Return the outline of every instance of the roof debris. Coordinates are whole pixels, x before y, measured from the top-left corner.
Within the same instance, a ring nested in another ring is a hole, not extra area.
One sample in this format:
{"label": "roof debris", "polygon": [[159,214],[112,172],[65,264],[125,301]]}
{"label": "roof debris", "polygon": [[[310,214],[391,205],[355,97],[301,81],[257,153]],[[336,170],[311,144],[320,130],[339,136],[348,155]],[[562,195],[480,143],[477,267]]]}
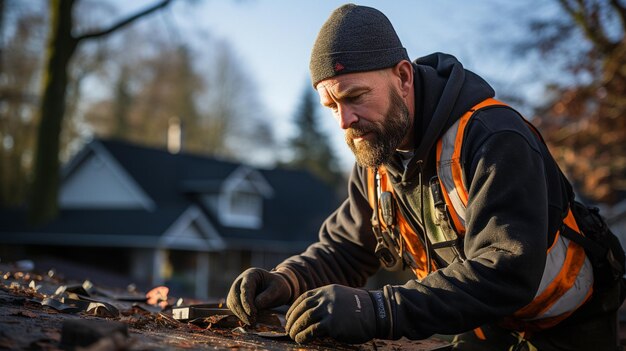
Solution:
{"label": "roof debris", "polygon": [[146,294],[139,293],[132,285],[127,290],[105,289],[87,281],[78,284],[65,282],[53,269],[44,274],[18,270],[14,266],[0,265],[0,349],[26,349],[59,350],[63,349],[102,350],[186,349],[199,350],[213,349],[232,350],[388,350],[409,349],[418,350],[443,350],[447,343],[440,340],[411,341],[404,339],[393,341],[376,340],[362,345],[348,345],[326,339],[305,345],[297,344],[286,335],[284,329],[284,314],[276,311],[263,311],[254,327],[247,327],[229,310],[221,304],[175,298],[168,295],[168,287],[157,287]]}

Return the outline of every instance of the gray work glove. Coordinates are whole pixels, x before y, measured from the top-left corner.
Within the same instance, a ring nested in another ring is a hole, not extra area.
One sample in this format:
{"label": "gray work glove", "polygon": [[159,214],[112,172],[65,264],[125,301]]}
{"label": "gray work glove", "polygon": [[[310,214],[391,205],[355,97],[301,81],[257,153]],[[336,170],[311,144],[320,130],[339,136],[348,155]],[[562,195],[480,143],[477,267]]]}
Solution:
{"label": "gray work glove", "polygon": [[382,292],[378,291],[369,292],[365,290],[339,285],[329,285],[305,292],[296,299],[286,314],[286,331],[292,339],[299,343],[306,343],[320,337],[331,337],[340,342],[353,343],[362,343],[381,336],[383,330],[388,331],[390,323]]}
{"label": "gray work glove", "polygon": [[287,278],[280,273],[267,271],[259,268],[250,268],[238,276],[232,284],[226,301],[229,309],[246,324],[250,325],[254,324],[258,311],[279,306],[286,304],[290,301],[292,290]]}

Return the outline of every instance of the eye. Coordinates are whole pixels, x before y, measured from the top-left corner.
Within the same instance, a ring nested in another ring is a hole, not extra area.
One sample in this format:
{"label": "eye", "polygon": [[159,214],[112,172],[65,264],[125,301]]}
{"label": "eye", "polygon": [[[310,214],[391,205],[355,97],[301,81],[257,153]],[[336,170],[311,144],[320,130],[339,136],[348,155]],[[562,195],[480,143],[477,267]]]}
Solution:
{"label": "eye", "polygon": [[334,112],[332,113],[336,113],[338,110],[337,104],[333,103],[330,104],[326,106],[329,108]]}
{"label": "eye", "polygon": [[349,103],[358,103],[360,101],[364,94],[359,94],[357,95],[346,97],[346,101]]}

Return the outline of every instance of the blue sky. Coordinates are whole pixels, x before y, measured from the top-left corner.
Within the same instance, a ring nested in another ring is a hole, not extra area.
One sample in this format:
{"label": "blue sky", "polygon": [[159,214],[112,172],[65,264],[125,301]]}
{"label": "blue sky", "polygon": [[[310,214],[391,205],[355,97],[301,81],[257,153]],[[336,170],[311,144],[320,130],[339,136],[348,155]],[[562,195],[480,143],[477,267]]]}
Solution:
{"label": "blue sky", "polygon": [[[194,40],[203,40],[203,35],[229,42],[250,77],[251,85],[256,88],[278,138],[283,139],[293,132],[292,120],[302,94],[308,83],[308,65],[310,52],[319,28],[333,10],[347,2],[331,0],[210,0],[186,2],[179,0],[167,13],[168,20],[182,35],[195,32]],[[377,8],[389,17],[412,59],[437,51],[448,52],[458,57],[465,66],[483,76],[498,88],[509,89],[525,84],[529,85],[526,91],[533,91],[532,82],[538,80],[528,77],[527,61],[512,61],[510,54],[510,44],[525,34],[525,18],[532,15],[527,9],[534,8],[534,14],[541,14],[542,8],[528,3],[516,4],[503,0],[468,1],[464,0],[409,0],[381,1],[369,0],[355,3]],[[325,131],[332,139],[332,143],[340,158],[344,169],[348,169],[354,160],[343,141],[343,134],[328,112],[320,109]],[[143,0],[123,6],[139,8],[154,1]],[[532,1],[536,5],[541,1]]]}

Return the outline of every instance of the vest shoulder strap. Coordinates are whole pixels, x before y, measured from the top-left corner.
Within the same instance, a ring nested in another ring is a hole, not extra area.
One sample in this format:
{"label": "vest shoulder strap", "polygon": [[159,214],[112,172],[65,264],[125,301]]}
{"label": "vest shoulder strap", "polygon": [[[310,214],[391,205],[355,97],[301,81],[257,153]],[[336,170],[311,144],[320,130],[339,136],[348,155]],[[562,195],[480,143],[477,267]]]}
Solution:
{"label": "vest shoulder strap", "polygon": [[493,98],[488,98],[477,104],[469,110],[447,130],[437,143],[437,173],[444,198],[450,212],[454,226],[460,236],[465,233],[465,215],[468,199],[469,197],[461,162],[461,152],[466,128],[471,118],[477,111],[490,106],[509,106]]}
{"label": "vest shoulder strap", "polygon": [[[506,322],[523,328],[549,328],[564,319],[590,298],[593,291],[593,275],[590,262],[585,254],[583,247],[578,244],[583,238],[570,208],[563,219],[563,227],[555,234],[555,239],[548,251],[541,284],[532,302],[514,313],[513,317]],[[462,236],[466,233],[465,220],[469,194],[462,167],[461,152],[468,123],[478,110],[491,106],[509,106],[495,99],[486,99],[469,110],[450,128],[446,131],[437,143],[437,173],[448,210],[458,234]],[[543,139],[535,127],[524,119],[524,121],[543,143]]]}

